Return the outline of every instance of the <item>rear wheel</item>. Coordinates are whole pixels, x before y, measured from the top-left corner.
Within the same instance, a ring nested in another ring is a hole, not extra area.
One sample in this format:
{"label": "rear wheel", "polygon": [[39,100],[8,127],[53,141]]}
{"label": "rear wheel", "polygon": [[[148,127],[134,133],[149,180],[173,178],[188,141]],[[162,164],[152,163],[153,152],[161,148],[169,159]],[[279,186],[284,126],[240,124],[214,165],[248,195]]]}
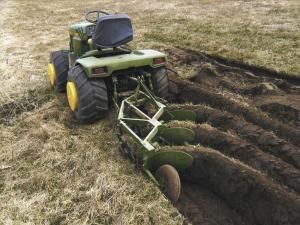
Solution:
{"label": "rear wheel", "polygon": [[154,69],[152,73],[151,74],[151,79],[154,91],[154,94],[159,97],[164,98],[164,99],[168,97],[169,89],[168,80],[167,71],[164,67],[162,68]]}
{"label": "rear wheel", "polygon": [[177,171],[173,166],[166,164],[164,165],[163,165],[156,171],[155,176],[159,183],[163,192],[169,200],[170,199],[175,204],[178,200],[180,196],[181,190],[181,185],[180,178]]}
{"label": "rear wheel", "polygon": [[80,122],[86,123],[90,123],[102,118],[106,117],[108,110],[108,103],[107,88],[104,79],[89,79],[86,75],[83,68],[80,66],[75,66],[69,71],[68,76],[67,90],[67,94],[69,105],[75,116]]}
{"label": "rear wheel", "polygon": [[69,67],[68,62],[68,57],[69,51],[65,50],[59,50],[61,51],[56,51],[51,53],[50,56],[50,61],[48,67],[48,71],[50,82],[52,88],[59,92],[64,92],[66,91],[66,87],[68,72]]}

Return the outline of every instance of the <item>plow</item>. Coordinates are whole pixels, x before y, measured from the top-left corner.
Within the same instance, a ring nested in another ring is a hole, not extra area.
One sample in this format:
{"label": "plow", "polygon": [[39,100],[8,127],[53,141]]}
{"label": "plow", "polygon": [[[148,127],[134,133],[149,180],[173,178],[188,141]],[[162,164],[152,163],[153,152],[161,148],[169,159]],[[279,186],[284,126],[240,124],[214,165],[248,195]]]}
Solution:
{"label": "plow", "polygon": [[[72,25],[69,30],[71,49],[51,52],[48,68],[51,87],[58,92],[66,92],[70,109],[74,117],[81,123],[91,123],[107,116],[111,108],[115,107],[117,135],[122,152],[158,186],[169,200],[192,222],[196,224],[203,223],[207,217],[214,224],[297,224],[300,220],[300,176],[299,83],[285,80],[275,74],[272,78],[269,73],[244,70],[216,63],[213,68],[207,66],[208,60],[203,55],[180,50],[179,54],[169,51],[170,65],[175,62],[185,68],[195,67],[199,72],[190,79],[185,79],[172,75],[167,66],[167,54],[152,49],[130,50],[127,45],[134,37],[130,18],[125,14],[110,14],[101,10],[88,12],[84,22]],[[215,217],[205,208],[219,206],[220,216]],[[287,104],[287,98],[296,104]]]}
{"label": "plow", "polygon": [[172,120],[186,120],[195,121],[195,113],[187,110],[180,110],[170,111],[167,107],[162,99],[155,97],[144,83],[143,80],[138,78],[138,86],[135,94],[122,101],[119,111],[118,118],[119,138],[122,144],[122,148],[125,154],[129,156],[135,162],[141,165],[143,170],[155,184],[162,188],[167,197],[173,202],[177,202],[179,198],[181,190],[181,182],[177,171],[181,171],[192,165],[193,157],[190,155],[181,151],[161,151],[161,146],[168,145],[184,145],[193,141],[195,134],[191,129],[180,127],[176,127],[168,128],[167,123]]}

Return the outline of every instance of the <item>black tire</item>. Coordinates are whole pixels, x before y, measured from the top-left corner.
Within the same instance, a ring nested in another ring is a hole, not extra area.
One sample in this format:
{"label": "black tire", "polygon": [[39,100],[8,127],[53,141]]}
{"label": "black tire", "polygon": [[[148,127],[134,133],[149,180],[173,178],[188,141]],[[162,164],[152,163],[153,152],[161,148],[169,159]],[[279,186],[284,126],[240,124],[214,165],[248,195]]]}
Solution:
{"label": "black tire", "polygon": [[153,87],[154,94],[159,97],[165,99],[168,97],[169,93],[169,87],[167,71],[163,66],[162,68],[154,69],[151,74],[151,79]]}
{"label": "black tire", "polygon": [[176,203],[178,200],[180,196],[181,190],[181,185],[180,178],[177,171],[173,166],[166,164],[161,166],[160,166],[158,170],[156,171],[155,176],[161,186],[162,191],[171,202]]}
{"label": "black tire", "polygon": [[54,63],[53,64],[55,68],[56,76],[56,83],[54,87],[53,88],[57,91],[62,93],[66,91],[66,86],[68,73],[69,67],[68,57],[69,51],[67,50],[59,50],[61,51],[56,51],[51,53],[50,56],[50,63]]}
{"label": "black tire", "polygon": [[89,79],[86,75],[83,68],[80,66],[76,66],[69,70],[68,77],[68,81],[73,81],[77,89],[79,101],[78,108],[74,113],[76,119],[83,123],[91,123],[105,117],[108,114],[109,104],[107,92],[107,88],[104,80],[99,78],[93,79]]}

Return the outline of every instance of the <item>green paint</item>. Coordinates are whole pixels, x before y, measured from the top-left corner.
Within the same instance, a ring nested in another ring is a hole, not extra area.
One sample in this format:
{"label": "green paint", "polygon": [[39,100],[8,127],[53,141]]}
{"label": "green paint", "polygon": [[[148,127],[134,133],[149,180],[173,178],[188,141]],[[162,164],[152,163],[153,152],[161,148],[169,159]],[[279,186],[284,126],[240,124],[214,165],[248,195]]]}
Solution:
{"label": "green paint", "polygon": [[[160,143],[162,142],[173,145],[182,145],[193,142],[195,135],[193,131],[187,128],[177,127],[169,128],[164,125],[162,118],[168,115],[173,118],[185,119],[182,117],[186,115],[191,120],[195,119],[195,115],[187,111],[180,111],[172,112],[168,114],[166,110],[166,106],[158,100],[144,84],[142,79],[137,79],[138,83],[138,87],[136,93],[122,101],[119,111],[118,118],[118,123],[121,136],[125,134],[130,136],[138,146],[134,150],[138,156],[139,159],[143,161],[143,170],[157,185],[158,183],[153,174],[159,167],[165,164],[171,165],[180,171],[192,165],[193,157],[187,153],[179,151],[161,151]],[[156,109],[151,115],[151,116],[141,110],[143,106],[151,104],[153,110]],[[141,133],[137,132],[133,127],[146,131]]]}
{"label": "green paint", "polygon": [[161,166],[165,164],[167,164],[171,165],[179,171],[180,171],[187,168],[191,166],[193,162],[193,157],[187,153],[180,151],[160,151],[155,153],[147,160],[146,164],[149,170],[151,171],[155,171]]}
{"label": "green paint", "polygon": [[98,54],[94,51],[85,54],[90,54],[91,56],[78,59],[75,63],[82,65],[86,72],[87,76],[91,77],[96,76],[93,73],[93,69],[99,67],[107,67],[107,74],[101,77],[106,77],[111,75],[112,73],[116,71],[142,67],[149,66],[153,68],[158,67],[153,64],[153,58],[167,57],[163,53],[153,50],[140,50],[138,51],[134,51],[129,54],[122,54],[114,56],[104,57],[103,58],[94,56],[93,54]]}
{"label": "green paint", "polygon": [[193,123],[196,119],[196,113],[192,111],[188,110],[175,110],[171,111],[167,110],[164,114],[161,119],[165,121],[165,122],[173,120],[184,121],[193,121]]}
{"label": "green paint", "polygon": [[186,143],[191,143],[194,141],[195,137],[195,133],[190,129],[182,127],[174,127],[170,128],[162,126],[161,127],[159,132],[159,136],[168,142],[169,145],[183,145]]}

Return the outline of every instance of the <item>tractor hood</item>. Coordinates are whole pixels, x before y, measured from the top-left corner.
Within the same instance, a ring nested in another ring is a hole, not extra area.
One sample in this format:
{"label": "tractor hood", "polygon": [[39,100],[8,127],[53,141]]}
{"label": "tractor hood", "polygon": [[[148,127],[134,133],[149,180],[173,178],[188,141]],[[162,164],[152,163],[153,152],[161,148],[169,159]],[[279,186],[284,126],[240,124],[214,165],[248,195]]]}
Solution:
{"label": "tractor hood", "polygon": [[92,35],[95,29],[95,24],[93,24],[89,22],[83,22],[81,23],[75,24],[70,27],[69,30],[69,34],[72,36],[78,37],[82,40],[88,40]]}
{"label": "tractor hood", "polygon": [[[110,76],[113,72],[123,70],[136,68],[148,66],[155,68],[165,65],[166,61],[166,55],[160,52],[153,50],[137,50],[130,53],[113,56],[103,57],[90,56],[78,59],[75,63],[81,65],[84,69],[88,77],[105,77]],[[154,59],[158,59],[157,61]]]}

